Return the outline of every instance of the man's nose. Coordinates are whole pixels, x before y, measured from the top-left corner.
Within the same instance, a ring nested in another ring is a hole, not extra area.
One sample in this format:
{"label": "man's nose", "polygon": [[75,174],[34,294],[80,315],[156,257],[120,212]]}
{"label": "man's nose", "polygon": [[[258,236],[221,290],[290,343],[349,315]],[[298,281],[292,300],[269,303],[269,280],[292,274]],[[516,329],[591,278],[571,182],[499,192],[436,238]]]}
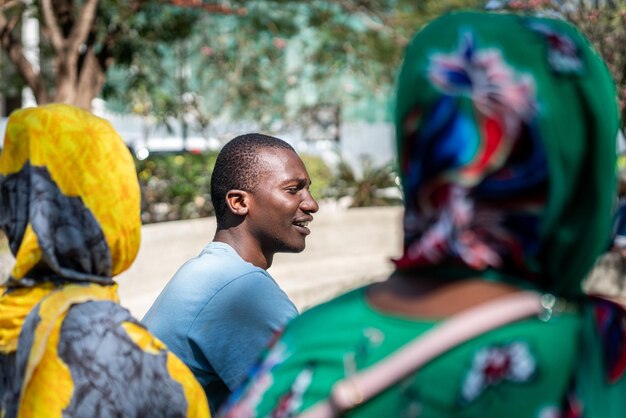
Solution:
{"label": "man's nose", "polygon": [[318,211],[319,210],[319,206],[315,199],[313,197],[311,193],[307,190],[305,198],[302,202],[301,205],[301,209],[306,212],[310,213],[314,213]]}

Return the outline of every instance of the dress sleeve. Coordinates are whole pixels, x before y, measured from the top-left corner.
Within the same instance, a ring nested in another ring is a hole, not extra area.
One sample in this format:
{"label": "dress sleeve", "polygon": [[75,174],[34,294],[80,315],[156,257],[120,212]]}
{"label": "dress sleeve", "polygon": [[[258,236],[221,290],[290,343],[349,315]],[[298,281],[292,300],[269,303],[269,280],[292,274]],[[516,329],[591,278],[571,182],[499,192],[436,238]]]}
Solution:
{"label": "dress sleeve", "polygon": [[287,296],[271,278],[261,272],[252,272],[241,276],[225,285],[202,309],[193,323],[188,336],[202,352],[213,368],[232,392],[243,381],[249,369],[253,366],[263,349],[268,345],[274,335],[281,330],[289,320],[297,315],[297,310]]}

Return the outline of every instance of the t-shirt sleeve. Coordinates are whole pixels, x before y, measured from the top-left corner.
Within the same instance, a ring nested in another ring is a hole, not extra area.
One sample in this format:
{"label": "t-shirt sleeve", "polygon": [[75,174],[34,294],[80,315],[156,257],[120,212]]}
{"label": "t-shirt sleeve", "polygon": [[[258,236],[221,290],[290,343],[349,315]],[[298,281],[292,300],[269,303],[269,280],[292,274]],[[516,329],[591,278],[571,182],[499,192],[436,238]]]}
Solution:
{"label": "t-shirt sleeve", "polygon": [[231,391],[235,389],[245,378],[248,371],[254,364],[263,350],[269,343],[274,335],[281,330],[289,320],[297,315],[297,310],[287,296],[272,279],[261,272],[252,272],[241,276],[226,285],[212,297],[200,312],[190,328],[189,337],[199,349]]}

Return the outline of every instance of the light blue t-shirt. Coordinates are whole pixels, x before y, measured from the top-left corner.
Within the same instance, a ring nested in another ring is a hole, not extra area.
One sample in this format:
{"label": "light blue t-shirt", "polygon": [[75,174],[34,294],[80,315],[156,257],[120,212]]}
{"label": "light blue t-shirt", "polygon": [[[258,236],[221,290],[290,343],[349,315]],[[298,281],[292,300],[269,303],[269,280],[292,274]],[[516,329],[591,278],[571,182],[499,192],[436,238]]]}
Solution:
{"label": "light blue t-shirt", "polygon": [[281,330],[288,321],[297,315],[296,307],[266,271],[245,261],[227,243],[213,242],[205,247],[199,255],[185,263],[168,283],[142,321],[152,333],[161,340],[190,368],[205,390],[213,413],[227,397],[244,379],[248,371],[276,332]]}

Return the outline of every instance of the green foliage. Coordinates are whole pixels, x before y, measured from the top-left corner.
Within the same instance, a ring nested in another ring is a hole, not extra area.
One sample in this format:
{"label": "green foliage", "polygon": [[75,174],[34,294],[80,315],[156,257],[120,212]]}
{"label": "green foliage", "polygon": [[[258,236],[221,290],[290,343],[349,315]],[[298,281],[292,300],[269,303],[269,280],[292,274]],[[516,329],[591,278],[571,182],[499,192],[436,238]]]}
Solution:
{"label": "green foliage", "polygon": [[626,1],[589,1],[566,0],[555,2],[544,0],[515,0],[506,2],[506,8],[513,11],[523,13],[542,13],[555,14],[568,20],[580,29],[589,39],[606,62],[616,83],[621,112],[622,129],[626,128],[626,47]]}
{"label": "green foliage", "polygon": [[[187,153],[161,154],[150,154],[146,160],[136,161],[136,168],[142,195],[142,221],[146,223],[202,217],[214,215],[214,211],[210,198],[210,187],[211,177],[217,154],[213,153],[191,154]],[[332,181],[332,172],[320,157],[311,155],[301,155],[312,181],[311,192],[316,199],[322,198]]]}
{"label": "green foliage", "polygon": [[[141,0],[135,1],[101,0],[98,4],[97,16],[85,46],[93,52],[108,77],[100,95],[110,102],[114,111],[135,113],[163,123],[172,118],[183,118],[201,133],[216,117],[255,120],[269,127],[276,120],[284,123],[297,122],[302,110],[323,103],[358,109],[347,113],[350,117],[378,118],[387,113],[370,110],[385,107],[403,49],[413,33],[434,16],[448,10],[463,7],[479,7],[485,2],[474,0],[362,0],[233,0],[223,3],[225,9],[237,10],[234,14],[216,11],[219,7],[211,2],[189,2],[193,6],[186,8],[172,6],[168,0]],[[63,33],[70,33],[78,18],[77,13],[84,2],[73,0],[57,0],[54,5]],[[49,91],[53,89],[55,71],[49,37],[41,36],[42,74]],[[0,90],[8,92],[23,83],[11,81],[11,71],[1,68],[4,82],[0,84]],[[31,10],[45,28],[39,0],[33,0]],[[8,18],[25,10],[22,1],[4,11]],[[214,6],[214,12],[203,12],[203,6]],[[79,59],[78,70],[85,61],[83,54]],[[381,106],[368,106],[373,102]]]}
{"label": "green foliage", "polygon": [[[101,75],[113,63],[131,73],[135,71],[134,62],[138,49],[150,54],[165,44],[189,37],[199,16],[196,10],[175,7],[162,0],[139,0],[135,1],[101,0],[97,4],[96,16],[86,38],[82,42],[76,65],[72,70],[80,77],[83,68],[98,69],[94,74]],[[32,69],[41,79],[48,94],[46,98],[40,96],[36,100],[49,100],[53,98],[55,89],[60,86],[54,84],[69,78],[67,74],[59,69],[54,54],[61,53],[59,48],[55,53],[51,41],[49,22],[45,19],[41,0],[6,2],[0,9],[2,15],[3,55],[0,60],[0,69],[3,81],[0,85],[0,91],[9,96],[17,97],[16,89],[25,85],[24,80],[14,81],[13,73],[17,73],[12,60],[16,60],[14,55],[10,61],[5,50],[10,45],[18,45],[14,52],[26,49],[20,44],[22,25],[26,16],[30,16],[39,21],[40,32],[38,44],[40,67]],[[81,12],[86,2],[73,0],[57,0],[52,2],[53,20],[61,35],[67,37],[66,44],[73,44],[72,36],[76,35]],[[97,94],[101,87],[100,78],[95,75],[90,80],[91,86],[82,85],[82,92],[88,91],[90,95]],[[72,83],[78,82],[70,79]]]}
{"label": "green foliage", "polygon": [[284,123],[298,122],[301,112],[320,103],[342,106],[348,118],[377,119],[389,116],[388,111],[377,112],[372,109],[385,109],[404,47],[414,32],[436,15],[456,8],[481,7],[484,2],[475,0],[345,0],[262,0],[248,1],[230,1],[231,6],[245,8],[245,14],[229,15],[196,13],[197,20],[189,36],[178,36],[174,42],[139,45],[127,49],[131,54],[130,59],[113,68],[104,91],[105,96],[120,111],[131,111],[164,122],[169,118],[189,115],[199,132],[218,116],[239,120],[256,120],[266,127],[277,121]]}
{"label": "green foliage", "polygon": [[323,160],[323,159],[317,156],[304,154],[305,155],[300,155],[306,167],[312,182],[310,189],[313,196],[317,201],[323,198],[326,194],[333,181],[333,174],[331,170]]}
{"label": "green foliage", "polygon": [[294,35],[297,29],[294,17],[299,4],[291,2],[256,1],[245,3],[246,11],[245,15],[229,15],[196,13],[198,21],[193,27],[193,36],[179,37],[178,41],[155,45],[151,48],[134,48],[131,71],[123,66],[114,66],[103,94],[120,111],[130,111],[142,115],[155,117],[158,122],[163,122],[172,117],[177,118],[192,115],[194,120],[190,122],[199,131],[206,127],[213,117],[224,116],[234,119],[255,119],[268,124],[286,111],[285,94],[287,84],[284,79],[285,39]]}
{"label": "green foliage", "polygon": [[350,207],[385,206],[400,204],[402,200],[400,190],[396,181],[397,177],[395,170],[395,165],[391,164],[376,167],[370,159],[365,158],[361,160],[360,175],[356,173],[350,164],[342,160],[338,165],[335,175],[328,191],[328,196],[337,199],[348,196],[351,198],[351,202]]}
{"label": "green foliage", "polygon": [[[361,0],[336,2],[319,0],[310,2],[310,18],[307,25],[311,32],[304,42],[305,47],[301,50],[303,66],[303,79],[313,82],[315,93],[314,101],[322,103],[339,104],[344,110],[343,119],[380,120],[381,114],[388,119],[389,113],[368,111],[372,109],[383,109],[391,96],[391,91],[404,49],[414,33],[430,20],[441,13],[458,8],[482,7],[483,1],[461,0]],[[304,103],[311,106],[316,103]],[[355,113],[349,109],[358,109]]]}
{"label": "green foliage", "polygon": [[123,2],[112,1],[113,5],[100,4],[99,16],[108,29],[116,31],[118,40],[113,48],[114,54],[113,65],[109,68],[106,81],[101,94],[104,99],[111,99],[113,109],[123,113],[131,112],[139,115],[156,117],[158,122],[164,123],[169,117],[177,117],[189,109],[183,105],[180,99],[187,89],[183,82],[186,69],[182,67],[186,61],[188,52],[185,48],[185,40],[195,33],[196,24],[203,14],[197,10],[178,8],[159,1],[146,1],[138,11],[134,11]]}
{"label": "green foliage", "polygon": [[135,161],[142,195],[142,221],[146,223],[202,217],[213,215],[214,211],[210,198],[210,180],[216,157],[216,153],[186,154],[153,154],[143,161]]}
{"label": "green foliage", "polygon": [[[191,154],[177,154],[152,154],[144,161],[135,161],[142,195],[142,222],[147,223],[194,218],[214,215],[214,211],[210,198],[210,182],[217,153]],[[397,175],[392,164],[377,167],[368,159],[362,159],[359,175],[343,160],[333,172],[319,156],[303,154],[301,157],[312,180],[311,193],[317,201],[325,198],[338,199],[348,196],[351,200],[351,207],[376,206],[392,205],[401,203],[400,192],[396,182]]]}
{"label": "green foliage", "polygon": [[136,50],[147,52],[152,52],[160,47],[160,44],[173,42],[190,36],[198,17],[197,11],[175,7],[160,1],[145,1],[140,5],[130,2],[110,0],[106,1],[100,1],[95,28],[99,38],[103,40],[107,39],[107,35],[115,37],[116,41],[114,45],[100,44],[100,47],[108,47],[112,48],[115,64],[126,66],[132,65]]}
{"label": "green foliage", "polygon": [[26,85],[23,79],[15,69],[14,67],[6,57],[4,50],[0,52],[3,56],[0,60],[0,73],[3,77],[0,77],[0,91],[7,97],[21,97],[22,90]]}

